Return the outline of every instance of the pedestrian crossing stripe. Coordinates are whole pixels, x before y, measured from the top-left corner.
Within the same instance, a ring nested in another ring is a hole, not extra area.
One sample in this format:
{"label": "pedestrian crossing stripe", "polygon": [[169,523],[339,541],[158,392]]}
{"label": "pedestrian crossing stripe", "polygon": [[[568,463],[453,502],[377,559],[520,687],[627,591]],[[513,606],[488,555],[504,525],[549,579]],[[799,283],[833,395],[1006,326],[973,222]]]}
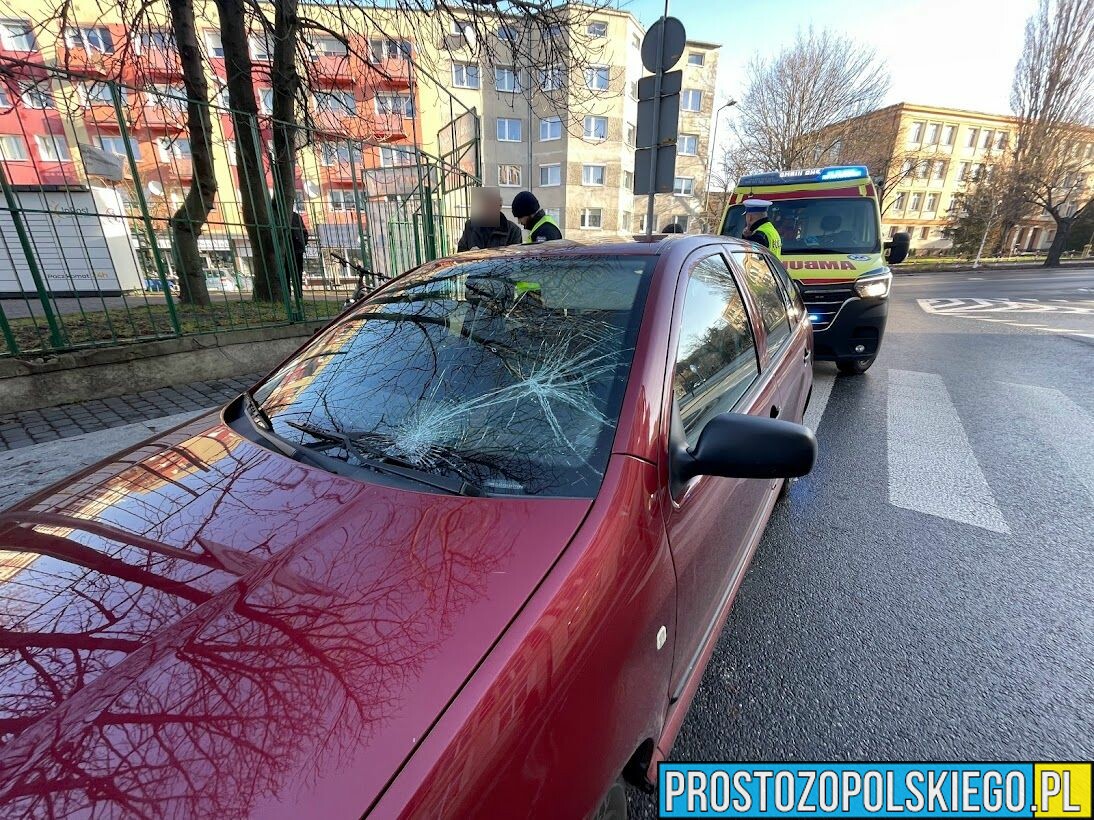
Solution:
{"label": "pedestrian crossing stripe", "polygon": [[972,314],[979,315],[987,313],[1057,313],[1094,315],[1094,307],[1058,300],[1048,303],[1031,299],[1026,300],[967,298],[935,298],[931,299],[917,299],[918,304],[925,312],[938,315],[955,315],[964,317]]}

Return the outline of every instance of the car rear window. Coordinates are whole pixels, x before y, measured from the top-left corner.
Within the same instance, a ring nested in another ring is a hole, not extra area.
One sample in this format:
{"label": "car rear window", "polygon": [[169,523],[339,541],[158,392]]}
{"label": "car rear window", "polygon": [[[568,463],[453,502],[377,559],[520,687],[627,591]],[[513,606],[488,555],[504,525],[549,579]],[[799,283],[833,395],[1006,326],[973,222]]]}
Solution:
{"label": "car rear window", "polygon": [[654,256],[516,256],[465,263],[449,259],[413,273],[369,299],[303,349],[255,392],[255,399],[270,418],[275,434],[294,443],[313,443],[299,425],[347,434],[378,457],[394,458],[422,469],[469,478],[488,493],[591,497],[598,489],[610,453],[645,301]]}

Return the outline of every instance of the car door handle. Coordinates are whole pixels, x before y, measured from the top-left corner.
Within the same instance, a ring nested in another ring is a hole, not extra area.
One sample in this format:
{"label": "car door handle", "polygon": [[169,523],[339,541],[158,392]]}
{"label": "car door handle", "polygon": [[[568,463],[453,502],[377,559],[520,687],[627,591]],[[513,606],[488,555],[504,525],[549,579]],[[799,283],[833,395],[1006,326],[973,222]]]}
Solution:
{"label": "car door handle", "polygon": [[811,353],[810,349],[806,346],[803,353],[803,357],[804,361],[808,362],[810,358]]}
{"label": "car door handle", "polygon": [[780,413],[780,407],[776,405],[772,405],[770,412],[771,418],[777,418]]}

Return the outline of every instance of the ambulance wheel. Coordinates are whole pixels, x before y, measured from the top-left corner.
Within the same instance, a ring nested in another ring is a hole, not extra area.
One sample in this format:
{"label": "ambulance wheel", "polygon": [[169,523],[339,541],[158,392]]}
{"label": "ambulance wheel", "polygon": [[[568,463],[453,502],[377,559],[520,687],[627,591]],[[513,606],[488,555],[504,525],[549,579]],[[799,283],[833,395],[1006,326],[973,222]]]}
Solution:
{"label": "ambulance wheel", "polygon": [[837,367],[839,374],[846,376],[860,375],[865,373],[871,367],[874,362],[875,358],[871,358],[837,361]]}

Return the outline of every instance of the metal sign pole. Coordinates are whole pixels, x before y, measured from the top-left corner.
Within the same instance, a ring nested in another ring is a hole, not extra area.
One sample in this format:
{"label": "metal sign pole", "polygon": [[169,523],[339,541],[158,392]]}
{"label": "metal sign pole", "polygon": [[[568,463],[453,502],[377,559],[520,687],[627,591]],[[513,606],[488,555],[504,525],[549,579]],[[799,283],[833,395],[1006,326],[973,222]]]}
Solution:
{"label": "metal sign pole", "polygon": [[[650,151],[650,175],[651,185],[647,199],[646,222],[646,236],[651,238],[653,230],[656,190],[655,183],[659,145],[655,144]],[[654,76],[654,99],[653,132],[656,139],[660,132],[662,78],[666,67],[662,64]],[[657,52],[659,59],[663,59],[664,49],[665,23],[669,13],[669,0],[665,0],[662,23],[659,28]]]}

